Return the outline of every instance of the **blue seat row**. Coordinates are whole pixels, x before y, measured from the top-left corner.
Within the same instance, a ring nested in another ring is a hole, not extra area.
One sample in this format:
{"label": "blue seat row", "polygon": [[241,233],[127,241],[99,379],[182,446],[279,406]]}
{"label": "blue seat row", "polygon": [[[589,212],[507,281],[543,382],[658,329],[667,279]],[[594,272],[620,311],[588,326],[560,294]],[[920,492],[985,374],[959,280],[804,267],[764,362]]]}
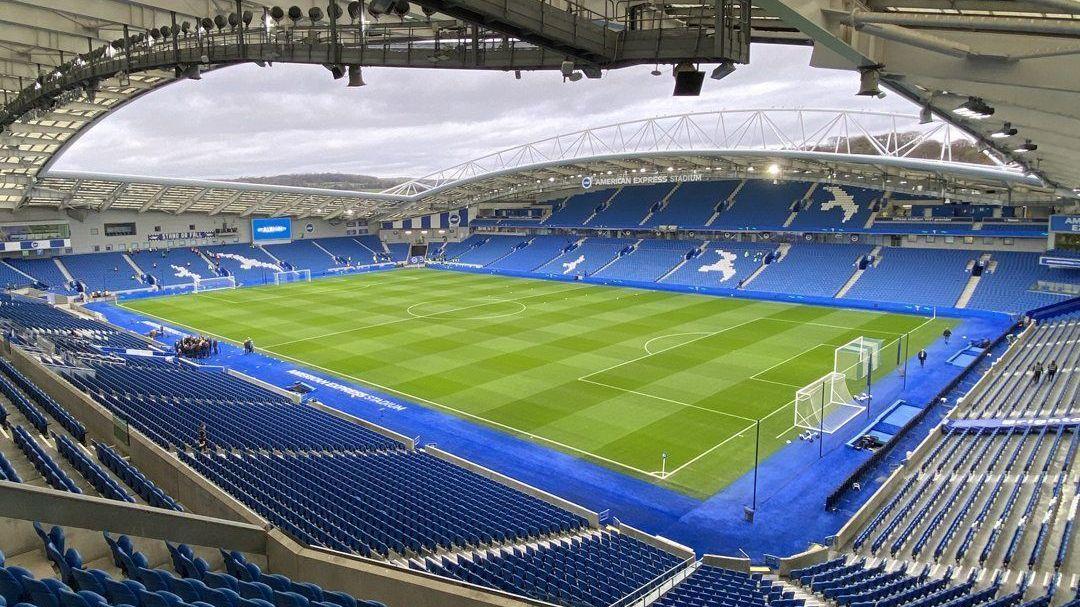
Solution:
{"label": "blue seat row", "polygon": [[59,422],[61,426],[65,429],[80,442],[85,442],[86,432],[85,426],[72,415],[54,399],[16,369],[12,363],[0,357],[0,372],[12,381],[35,402]]}
{"label": "blue seat row", "polygon": [[131,503],[135,503],[134,499],[111,477],[94,462],[68,437],[53,433],[53,437],[56,442],[58,451],[94,488],[101,496],[110,499]]}
{"label": "blue seat row", "polygon": [[49,485],[58,490],[76,493],[82,493],[79,488],[44,450],[23,426],[16,426],[13,430],[13,438],[15,443],[23,452],[34,466],[45,479]]}
{"label": "blue seat row", "polygon": [[178,511],[184,511],[183,507],[174,499],[157,486],[140,471],[109,446],[94,441],[93,445],[99,460],[151,506]]}
{"label": "blue seat row", "polygon": [[801,599],[796,599],[793,592],[784,589],[781,585],[762,579],[761,575],[732,571],[717,567],[701,565],[694,572],[654,603],[658,607],[801,607],[806,603]]}
{"label": "blue seat row", "polygon": [[286,521],[306,532],[320,546],[364,554],[404,554],[521,540],[576,530],[588,525],[584,519],[482,476],[422,452],[399,450],[362,454],[246,454],[242,456],[181,455],[181,459],[272,521]]}

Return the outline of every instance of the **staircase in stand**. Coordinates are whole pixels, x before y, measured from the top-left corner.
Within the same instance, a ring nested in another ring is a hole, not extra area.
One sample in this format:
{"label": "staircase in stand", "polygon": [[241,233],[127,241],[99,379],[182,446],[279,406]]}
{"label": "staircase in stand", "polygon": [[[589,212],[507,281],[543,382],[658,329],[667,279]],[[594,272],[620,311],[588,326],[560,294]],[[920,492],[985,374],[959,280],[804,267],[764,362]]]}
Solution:
{"label": "staircase in stand", "polygon": [[[744,289],[764,271],[770,264],[763,259],[759,267],[749,276],[742,282],[738,289]],[[791,246],[790,243],[782,243],[777,250],[777,257],[770,263],[777,263],[783,260],[786,256]]]}
{"label": "staircase in stand", "polygon": [[[746,180],[742,180],[733,190],[729,195],[729,196],[722,201],[718,201],[717,205],[723,202],[729,206],[747,182]],[[721,212],[714,209],[713,213],[704,224],[707,227],[712,225],[719,216]]]}
{"label": "staircase in stand", "polygon": [[593,272],[593,275],[597,275],[623,257],[633,254],[636,249],[640,246],[644,239],[639,239],[630,246],[630,251],[624,254],[617,253],[614,257],[597,270]]}
{"label": "staircase in stand", "polygon": [[143,278],[146,274],[137,264],[130,256],[128,253],[123,253],[122,257],[135,272],[135,276],[140,283],[145,283]]}
{"label": "staircase in stand", "polygon": [[[684,254],[683,258],[673,267],[658,278],[655,282],[659,283],[662,282],[667,278],[676,272],[690,260],[686,258],[686,254]],[[704,241],[702,245],[695,250],[703,251],[709,245],[709,241]]]}
{"label": "staircase in stand", "polygon": [[61,261],[59,257],[55,257],[51,259],[64,277],[66,281],[71,282],[75,282],[74,278],[63,263]]}
{"label": "staircase in stand", "polygon": [[671,196],[678,190],[682,183],[678,183],[659,201],[659,205],[654,212],[651,207],[643,219],[637,224],[640,226],[645,224],[657,212],[662,211],[667,208]]}
{"label": "staircase in stand", "polygon": [[982,273],[988,272],[991,259],[991,254],[983,253],[980,258],[969,263],[967,269],[970,273],[969,279],[960,295],[954,305],[957,308],[966,308],[978,285],[983,275],[976,275],[973,270],[977,262],[983,265]]}
{"label": "staircase in stand", "polygon": [[[845,283],[837,292],[834,297],[837,298],[843,298],[849,290],[854,286],[865,271],[866,270],[856,266],[855,270]],[[883,250],[883,246],[877,246],[868,254],[874,258],[873,264],[876,265]]]}
{"label": "staircase in stand", "polygon": [[612,195],[594,209],[590,215],[582,222],[582,226],[588,225],[589,222],[596,217],[599,212],[605,210],[610,207],[614,198],[621,192],[622,188],[617,188]]}
{"label": "staircase in stand", "polygon": [[328,255],[332,259],[337,263],[337,256],[336,256],[326,249],[316,241],[312,240],[312,244],[317,248]]}

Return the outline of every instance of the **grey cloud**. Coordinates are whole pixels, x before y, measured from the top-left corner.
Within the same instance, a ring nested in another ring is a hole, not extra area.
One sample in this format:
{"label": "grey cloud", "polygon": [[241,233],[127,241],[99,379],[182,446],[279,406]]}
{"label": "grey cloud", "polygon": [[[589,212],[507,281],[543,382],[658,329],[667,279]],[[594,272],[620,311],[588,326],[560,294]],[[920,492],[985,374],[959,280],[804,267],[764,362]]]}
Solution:
{"label": "grey cloud", "polygon": [[725,109],[818,107],[913,112],[913,106],[893,95],[881,100],[855,97],[856,73],[810,68],[808,48],[754,45],[751,63],[720,82],[708,80],[700,98],[673,98],[669,67],[661,77],[650,76],[651,65],[606,72],[602,79],[563,83],[557,73],[525,73],[519,81],[511,73],[365,68],[366,88],[348,89],[319,66],[277,65],[269,69],[246,65],[221,69],[205,74],[202,80],[178,82],[125,106],[79,139],[55,166],[60,169],[182,177],[222,178],[301,172],[353,172],[384,176],[417,176],[501,149],[562,133],[613,123],[670,114]]}

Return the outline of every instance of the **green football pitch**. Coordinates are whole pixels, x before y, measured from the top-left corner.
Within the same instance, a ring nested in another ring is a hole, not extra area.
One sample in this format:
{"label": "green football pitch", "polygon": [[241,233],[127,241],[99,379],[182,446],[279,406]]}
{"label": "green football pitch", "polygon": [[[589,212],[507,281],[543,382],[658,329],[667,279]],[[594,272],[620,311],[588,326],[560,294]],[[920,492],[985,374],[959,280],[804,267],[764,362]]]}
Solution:
{"label": "green football pitch", "polygon": [[910,354],[934,340],[953,320],[761,301],[423,269],[411,269],[324,279],[319,281],[138,300],[122,304],[128,309],[235,342],[250,338],[265,353],[512,433],[698,497],[711,495],[753,467],[756,420],[761,420],[762,459],[799,434],[794,425],[794,391],[834,370],[834,349],[861,335],[884,341],[876,377],[893,371],[905,333]]}

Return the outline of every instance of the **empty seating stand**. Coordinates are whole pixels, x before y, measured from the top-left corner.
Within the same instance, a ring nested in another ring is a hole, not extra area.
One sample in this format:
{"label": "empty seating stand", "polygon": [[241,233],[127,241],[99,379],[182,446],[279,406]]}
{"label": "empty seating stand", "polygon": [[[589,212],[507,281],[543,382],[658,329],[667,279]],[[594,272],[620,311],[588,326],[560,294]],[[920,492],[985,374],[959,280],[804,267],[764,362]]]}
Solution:
{"label": "empty seating stand", "polygon": [[702,565],[695,569],[693,573],[663,595],[653,604],[657,607],[709,607],[723,605],[754,607],[802,607],[805,601],[794,597],[794,593],[775,582],[763,579],[760,573],[754,574],[732,571],[717,567]]}
{"label": "empty seating stand", "polygon": [[115,292],[147,288],[134,268],[126,261],[122,253],[89,253],[91,254],[67,255],[61,257],[61,261],[75,279],[83,283],[89,291],[106,291]]}
{"label": "empty seating stand", "polygon": [[314,453],[281,455],[249,454],[242,456],[193,455],[181,458],[274,523],[295,526],[315,545],[364,554],[401,555],[550,536],[585,527],[585,520],[549,504],[420,451],[393,450],[366,454],[334,454]]}
{"label": "empty seating stand", "polygon": [[131,257],[142,271],[152,277],[153,283],[161,287],[165,287],[190,284],[195,281],[195,277],[206,278],[215,276],[215,272],[207,261],[192,248],[180,248],[156,250],[146,250],[130,253]]}
{"label": "empty seating stand", "polygon": [[606,607],[631,595],[658,585],[688,563],[684,559],[618,532],[602,530],[537,545],[515,546],[448,556],[431,556],[416,567],[459,580],[557,604],[577,606]]}

